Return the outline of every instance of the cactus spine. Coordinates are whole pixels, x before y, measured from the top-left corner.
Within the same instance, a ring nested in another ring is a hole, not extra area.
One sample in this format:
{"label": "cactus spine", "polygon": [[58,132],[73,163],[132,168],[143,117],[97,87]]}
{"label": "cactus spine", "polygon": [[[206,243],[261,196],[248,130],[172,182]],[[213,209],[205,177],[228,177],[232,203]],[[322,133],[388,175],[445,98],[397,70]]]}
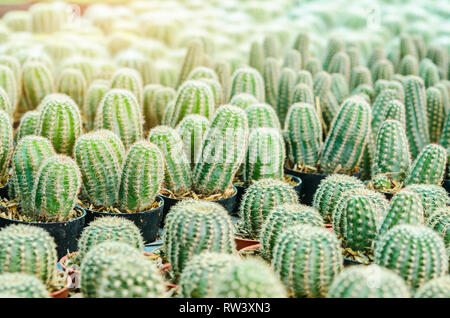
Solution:
{"label": "cactus spine", "polygon": [[230,101],[230,104],[236,106],[240,108],[245,109],[250,105],[256,104],[260,102],[252,95],[247,93],[241,93],[232,97]]}
{"label": "cactus spine", "polygon": [[428,218],[435,210],[439,208],[444,207],[450,203],[450,198],[444,188],[440,186],[432,184],[413,184],[408,186],[404,188],[416,192],[421,198],[426,218]]}

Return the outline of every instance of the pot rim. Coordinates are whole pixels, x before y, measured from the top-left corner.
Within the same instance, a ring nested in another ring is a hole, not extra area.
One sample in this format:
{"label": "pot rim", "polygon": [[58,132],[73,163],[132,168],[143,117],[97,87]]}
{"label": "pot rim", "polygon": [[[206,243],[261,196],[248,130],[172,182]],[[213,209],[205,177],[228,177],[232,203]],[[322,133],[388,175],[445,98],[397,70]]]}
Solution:
{"label": "pot rim", "polygon": [[[73,208],[76,208],[82,211],[83,213],[82,215],[76,218],[65,221],[55,222],[33,222],[23,221],[7,218],[0,216],[0,219],[6,220],[10,221],[14,223],[24,224],[31,225],[62,225],[70,223],[79,221],[83,218],[86,217],[86,211],[82,208],[77,205]],[[4,207],[0,207],[3,208],[4,210]]]}

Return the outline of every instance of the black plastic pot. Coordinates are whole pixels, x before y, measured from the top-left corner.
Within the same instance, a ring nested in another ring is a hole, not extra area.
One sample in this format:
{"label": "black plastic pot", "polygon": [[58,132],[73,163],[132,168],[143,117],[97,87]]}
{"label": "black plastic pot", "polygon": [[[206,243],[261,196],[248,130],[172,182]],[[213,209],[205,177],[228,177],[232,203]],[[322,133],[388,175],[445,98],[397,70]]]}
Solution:
{"label": "black plastic pot", "polygon": [[158,195],[157,200],[162,202],[158,207],[151,210],[133,213],[117,213],[101,212],[93,211],[88,209],[84,209],[86,212],[86,226],[95,219],[100,217],[111,216],[116,216],[125,218],[134,222],[136,226],[140,229],[145,242],[148,243],[155,241],[157,237],[159,225],[161,221],[163,215],[163,211],[165,203],[165,199]]}
{"label": "black plastic pot", "polygon": [[[230,197],[217,200],[213,200],[210,202],[215,202],[221,205],[227,210],[229,214],[234,215],[235,211],[236,201],[238,194],[238,190],[236,186],[232,185],[235,191],[235,193],[231,196]],[[165,202],[163,215],[161,223],[162,228],[163,227],[167,213],[169,213],[171,207],[181,201],[183,200],[181,199],[176,199],[165,196],[161,194],[160,195],[164,200]]]}
{"label": "black plastic pot", "polygon": [[392,193],[381,191],[381,192],[385,197],[387,200],[391,200],[392,196],[393,198],[393,193]]}
{"label": "black plastic pot", "polygon": [[450,179],[444,179],[442,187],[443,186],[446,190],[447,192],[450,196]]}
{"label": "black plastic pot", "polygon": [[12,224],[23,224],[35,226],[42,228],[48,232],[55,240],[57,248],[58,259],[69,253],[73,252],[77,250],[77,242],[85,225],[86,212],[83,210],[83,215],[75,219],[63,222],[57,222],[41,223],[29,222],[14,220],[6,218],[0,217],[0,228],[2,228]]}

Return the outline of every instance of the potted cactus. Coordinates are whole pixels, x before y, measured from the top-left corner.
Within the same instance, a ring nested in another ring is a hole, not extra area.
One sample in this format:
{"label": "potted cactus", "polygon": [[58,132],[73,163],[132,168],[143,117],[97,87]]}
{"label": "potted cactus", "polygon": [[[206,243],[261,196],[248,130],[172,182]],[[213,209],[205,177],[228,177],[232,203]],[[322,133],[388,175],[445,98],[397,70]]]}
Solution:
{"label": "potted cactus", "polygon": [[134,222],[142,232],[145,242],[153,242],[157,236],[158,227],[161,222],[164,200],[157,195],[164,178],[164,159],[162,153],[156,145],[144,140],[137,141],[130,145],[126,153],[121,140],[113,132],[106,130],[99,130],[83,135],[77,139],[74,150],[74,156],[80,167],[83,184],[80,206],[87,211],[86,221],[87,225],[96,218],[115,215],[126,218]]}
{"label": "potted cactus", "polygon": [[[8,169],[9,165],[13,152],[13,130],[10,117],[2,108],[0,111],[0,125],[1,129],[0,134],[1,149],[0,154],[0,198],[6,198],[8,195],[8,184],[9,176]],[[0,104],[3,96],[5,103],[9,103],[6,95],[2,95],[1,91],[3,91],[0,87]]]}

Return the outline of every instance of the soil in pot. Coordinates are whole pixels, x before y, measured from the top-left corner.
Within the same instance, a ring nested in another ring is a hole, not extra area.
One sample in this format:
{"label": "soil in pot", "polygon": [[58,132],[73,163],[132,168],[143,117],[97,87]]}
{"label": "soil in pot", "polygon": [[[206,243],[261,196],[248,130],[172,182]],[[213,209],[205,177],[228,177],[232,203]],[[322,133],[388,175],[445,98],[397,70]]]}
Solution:
{"label": "soil in pot", "polygon": [[2,228],[12,224],[25,224],[39,227],[45,229],[55,240],[57,247],[57,253],[59,258],[69,253],[77,250],[77,242],[85,225],[86,212],[76,207],[70,220],[58,222],[34,222],[20,215],[19,208],[17,202],[13,200],[9,201],[1,199],[0,202],[0,228]]}
{"label": "soil in pot", "polygon": [[164,189],[160,192],[160,196],[165,200],[165,203],[163,217],[161,222],[161,226],[165,225],[164,224],[165,218],[171,207],[176,204],[182,200],[191,199],[207,200],[209,201],[216,202],[221,205],[227,210],[229,214],[234,215],[238,191],[236,187],[233,185],[227,189],[224,194],[219,194],[208,196],[203,196],[198,194],[193,191],[189,191],[186,193],[179,195],[174,194],[166,189]]}
{"label": "soil in pot", "polygon": [[98,207],[81,202],[79,203],[80,207],[86,211],[86,225],[98,217],[111,216],[116,216],[125,218],[134,222],[136,226],[140,229],[145,242],[148,243],[156,241],[159,227],[163,214],[165,201],[161,196],[157,196],[154,205],[150,210],[139,212],[125,212],[113,207],[108,208]]}

